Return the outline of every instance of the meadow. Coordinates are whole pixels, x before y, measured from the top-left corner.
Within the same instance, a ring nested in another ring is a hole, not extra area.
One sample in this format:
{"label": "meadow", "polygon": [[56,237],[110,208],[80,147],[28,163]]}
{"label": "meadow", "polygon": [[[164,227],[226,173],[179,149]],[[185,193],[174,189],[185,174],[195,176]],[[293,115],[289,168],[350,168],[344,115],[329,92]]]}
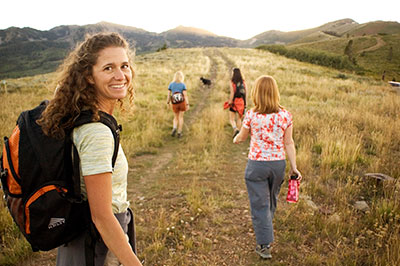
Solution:
{"label": "meadow", "polygon": [[[123,112],[117,112],[116,117],[123,126],[122,144],[129,161],[129,197],[135,214],[139,257],[146,265],[400,265],[400,121],[399,116],[400,92],[380,80],[296,61],[261,50],[232,48],[195,48],[191,49],[168,49],[161,52],[137,56],[135,60],[135,105]],[[286,203],[287,179],[283,185],[274,222],[276,239],[272,250],[273,260],[265,262],[254,253],[255,241],[243,175],[247,159],[248,141],[240,145],[232,145],[232,131],[228,119],[228,111],[222,109],[228,97],[231,67],[241,68],[249,88],[253,86],[255,79],[262,74],[274,75],[280,89],[282,105],[292,112],[294,119],[294,136],[297,152],[297,164],[304,177],[300,187],[300,201],[295,204]],[[10,135],[20,111],[34,107],[42,100],[52,98],[54,73],[8,80],[8,93],[0,93],[0,136]],[[28,244],[20,235],[5,206],[0,203],[0,265],[54,265],[54,251],[37,253],[32,253]],[[191,106],[185,117],[184,137],[179,140],[170,136],[173,115],[166,104],[167,87],[177,69],[184,72]],[[393,181],[376,181],[365,173],[381,173],[394,177]],[[200,76],[212,78],[213,86],[205,87],[200,84]],[[365,201],[369,208],[363,211],[357,210],[353,205],[359,201]]]}

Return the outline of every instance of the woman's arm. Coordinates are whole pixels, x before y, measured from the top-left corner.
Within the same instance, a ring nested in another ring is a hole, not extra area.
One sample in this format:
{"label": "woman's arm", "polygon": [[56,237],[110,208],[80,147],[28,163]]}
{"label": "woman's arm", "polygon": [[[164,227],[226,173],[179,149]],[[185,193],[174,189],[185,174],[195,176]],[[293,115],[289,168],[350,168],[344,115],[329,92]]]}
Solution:
{"label": "woman's arm", "polygon": [[239,133],[236,136],[233,140],[233,143],[238,144],[246,140],[249,134],[250,130],[251,129],[248,129],[242,126]]}
{"label": "woman's arm", "polygon": [[247,106],[247,96],[248,98],[247,94],[248,96],[248,91],[247,86],[245,82],[246,81],[243,81],[245,92],[245,99],[244,97],[245,109]]}
{"label": "woman's arm", "polygon": [[171,90],[168,90],[167,103],[168,105],[170,103],[171,97]]}
{"label": "woman's arm", "polygon": [[187,92],[186,90],[183,90],[182,94],[183,93],[187,108],[188,111],[189,108],[189,101],[188,97]]}
{"label": "woman's arm", "polygon": [[106,245],[115,255],[124,266],[133,265],[142,265],[134,253],[127,240],[126,239],[124,231],[112,211],[112,184],[111,173],[100,173],[102,174],[89,175],[84,177],[91,214],[92,219],[103,240]]}
{"label": "woman's arm", "polygon": [[284,144],[287,156],[290,164],[290,168],[289,175],[296,174],[298,175],[298,179],[301,180],[302,176],[300,172],[298,171],[296,161],[296,152],[293,137],[293,126],[291,125],[285,130],[284,137]]}

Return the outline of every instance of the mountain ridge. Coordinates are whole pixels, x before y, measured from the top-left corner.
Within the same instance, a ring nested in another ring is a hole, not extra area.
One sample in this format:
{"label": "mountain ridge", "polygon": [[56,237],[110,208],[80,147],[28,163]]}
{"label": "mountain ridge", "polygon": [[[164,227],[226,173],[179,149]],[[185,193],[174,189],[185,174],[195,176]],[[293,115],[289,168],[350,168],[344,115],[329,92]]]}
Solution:
{"label": "mountain ridge", "polygon": [[286,32],[271,30],[261,33],[247,40],[241,40],[217,35],[207,30],[181,25],[173,29],[160,33],[150,32],[143,29],[104,21],[98,23],[81,26],[75,25],[60,25],[46,31],[42,31],[27,27],[22,28],[12,27],[0,31],[0,78],[13,78],[22,76],[33,75],[54,71],[56,67],[77,44],[84,39],[87,34],[93,34],[98,32],[111,31],[117,32],[124,36],[134,49],[137,54],[155,52],[162,47],[177,48],[206,47],[232,47],[253,48],[265,44],[281,44],[304,43],[339,37],[346,35],[359,36],[365,34],[400,34],[400,23],[379,21],[360,24],[349,18],[326,23],[317,27],[303,30]]}

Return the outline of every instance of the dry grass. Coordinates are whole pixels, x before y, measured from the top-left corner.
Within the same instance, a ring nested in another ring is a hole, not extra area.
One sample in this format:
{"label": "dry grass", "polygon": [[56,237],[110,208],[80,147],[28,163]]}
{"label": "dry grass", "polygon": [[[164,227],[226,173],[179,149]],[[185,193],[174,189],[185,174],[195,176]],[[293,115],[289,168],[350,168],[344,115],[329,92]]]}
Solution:
{"label": "dry grass", "polygon": [[[247,143],[241,146],[231,145],[231,130],[228,124],[228,113],[221,108],[227,98],[231,66],[238,66],[243,70],[249,88],[260,74],[268,74],[275,77],[280,88],[282,104],[290,110],[294,117],[294,136],[297,148],[298,166],[305,178],[301,185],[301,201],[295,205],[285,203],[286,182],[283,187],[275,221],[276,242],[274,246],[272,265],[400,265],[400,171],[398,164],[400,157],[400,122],[398,110],[400,103],[399,93],[379,81],[346,73],[344,78],[342,73],[330,69],[297,62],[262,51],[232,48],[204,49],[197,48],[170,50],[136,57],[137,90],[134,110],[117,116],[124,126],[122,144],[130,160],[130,197],[135,211],[138,234],[139,255],[146,265],[264,265],[252,252],[255,243],[248,206],[246,189],[242,179],[246,161]],[[8,102],[0,111],[1,135],[9,135],[19,111],[32,107],[52,93],[43,87],[43,78],[50,80],[52,75],[13,80],[9,80],[9,84],[19,84],[20,88],[6,95],[0,94],[1,102]],[[172,114],[165,104],[168,84],[176,70],[183,70],[191,99],[192,109],[186,115],[185,137],[180,141],[169,137],[172,121]],[[1,241],[0,263],[7,256],[14,256],[11,251],[16,244],[12,240],[18,238],[10,219],[4,213],[4,207],[0,205],[0,232],[5,236]],[[380,172],[395,177],[395,182],[377,183],[363,176],[369,172]],[[206,93],[198,81],[200,76],[213,77],[214,86]],[[365,200],[371,209],[366,212],[355,211],[353,204],[358,200]],[[25,250],[8,262],[16,261],[18,256],[27,255]],[[314,202],[316,209],[310,208],[309,201]]]}

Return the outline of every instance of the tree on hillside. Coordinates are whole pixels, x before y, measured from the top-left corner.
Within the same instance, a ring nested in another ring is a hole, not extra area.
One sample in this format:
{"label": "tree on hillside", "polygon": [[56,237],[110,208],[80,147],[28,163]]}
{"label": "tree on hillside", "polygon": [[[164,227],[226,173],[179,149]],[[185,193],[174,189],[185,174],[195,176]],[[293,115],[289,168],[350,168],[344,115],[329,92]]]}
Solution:
{"label": "tree on hillside", "polygon": [[391,61],[393,57],[393,48],[392,46],[389,48],[388,61]]}
{"label": "tree on hillside", "polygon": [[349,60],[353,62],[354,61],[353,58],[353,40],[349,40],[349,41],[345,48],[344,53],[349,59]]}
{"label": "tree on hillside", "polygon": [[157,52],[159,52],[167,49],[168,47],[166,43],[164,43],[164,44],[161,48],[157,49]]}

